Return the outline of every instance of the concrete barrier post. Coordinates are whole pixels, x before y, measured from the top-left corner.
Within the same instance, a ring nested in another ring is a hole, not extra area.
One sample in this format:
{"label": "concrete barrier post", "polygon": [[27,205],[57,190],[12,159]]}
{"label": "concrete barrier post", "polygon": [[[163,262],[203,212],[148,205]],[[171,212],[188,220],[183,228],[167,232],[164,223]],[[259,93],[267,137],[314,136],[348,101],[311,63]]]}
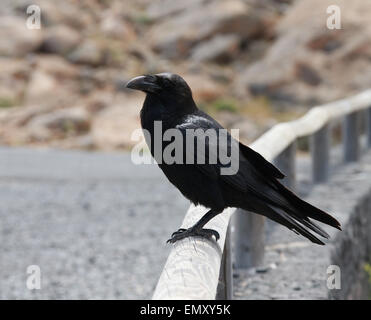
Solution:
{"label": "concrete barrier post", "polygon": [[367,135],[367,144],[370,149],[371,147],[371,105],[366,111],[367,117],[366,115],[367,121],[366,133]]}
{"label": "concrete barrier post", "polygon": [[326,124],[319,130],[313,134],[310,138],[310,146],[312,161],[312,179],[314,183],[318,183],[327,181],[329,177],[329,164],[330,142],[329,126],[330,125]]}
{"label": "concrete barrier post", "polygon": [[349,162],[358,161],[360,157],[360,143],[359,134],[360,136],[359,116],[358,112],[353,112],[347,115],[346,115],[344,120],[343,127],[343,133],[344,155],[344,161]]}
{"label": "concrete barrier post", "polygon": [[219,281],[216,298],[218,300],[231,300],[233,297],[233,277],[232,254],[232,246],[231,231],[233,225],[229,224],[227,231],[225,243],[221,265],[219,277]]}
{"label": "concrete barrier post", "polygon": [[234,244],[233,251],[234,254],[233,259],[234,267],[238,269],[245,269],[259,265],[262,263],[264,255],[264,228],[265,218],[260,215],[240,209],[237,209],[233,215],[232,220],[234,230],[233,235]]}
{"label": "concrete barrier post", "polygon": [[292,143],[275,158],[274,163],[286,176],[282,181],[284,185],[292,190],[295,190],[296,170],[295,162],[296,152],[296,141]]}

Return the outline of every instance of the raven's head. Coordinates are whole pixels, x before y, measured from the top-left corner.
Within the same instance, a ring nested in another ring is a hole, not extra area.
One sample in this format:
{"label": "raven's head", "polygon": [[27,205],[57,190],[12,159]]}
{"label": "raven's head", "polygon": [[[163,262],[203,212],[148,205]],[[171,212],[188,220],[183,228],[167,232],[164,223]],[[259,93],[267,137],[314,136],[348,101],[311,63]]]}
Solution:
{"label": "raven's head", "polygon": [[182,101],[192,99],[192,93],[190,88],[183,78],[176,74],[168,73],[159,73],[161,74],[139,76],[132,79],[127,83],[126,87],[131,89],[143,91],[144,93],[156,95],[160,99],[164,101],[174,102],[175,101]]}

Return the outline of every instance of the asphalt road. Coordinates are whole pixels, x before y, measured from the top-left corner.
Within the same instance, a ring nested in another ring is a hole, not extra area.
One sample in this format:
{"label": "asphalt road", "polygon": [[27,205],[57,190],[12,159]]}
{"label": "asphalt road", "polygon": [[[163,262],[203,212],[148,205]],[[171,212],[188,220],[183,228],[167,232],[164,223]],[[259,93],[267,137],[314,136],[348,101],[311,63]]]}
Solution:
{"label": "asphalt road", "polygon": [[[129,154],[113,153],[109,154],[68,151],[0,148],[0,299],[125,299],[150,298],[170,249],[165,243],[171,233],[179,227],[189,203],[174,189],[155,165],[133,165]],[[31,265],[39,265],[41,273],[41,290],[31,290],[27,289],[27,268]]]}

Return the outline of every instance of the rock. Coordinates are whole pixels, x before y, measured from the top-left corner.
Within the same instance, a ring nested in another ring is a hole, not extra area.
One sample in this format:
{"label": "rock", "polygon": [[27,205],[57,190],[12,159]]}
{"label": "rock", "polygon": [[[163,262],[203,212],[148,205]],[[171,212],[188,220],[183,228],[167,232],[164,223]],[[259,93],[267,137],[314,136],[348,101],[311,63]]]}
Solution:
{"label": "rock", "polygon": [[[250,65],[236,83],[242,83],[249,94],[267,96],[276,103],[296,107],[301,105],[310,106],[323,103],[344,97],[344,91],[348,94],[358,92],[371,86],[371,66],[367,62],[371,56],[371,46],[369,41],[371,30],[367,17],[371,14],[371,6],[366,6],[363,0],[348,1],[339,0],[335,2],[328,0],[317,0],[313,1],[303,0],[295,2],[288,10],[286,14],[276,26],[277,39],[268,50],[262,59]],[[333,4],[340,6],[342,23],[348,27],[341,30],[331,30],[326,27],[327,17],[326,8]]]}
{"label": "rock", "polygon": [[114,103],[114,99],[113,95],[111,91],[97,90],[96,90],[87,98],[86,105],[86,109],[92,114],[100,112],[104,109],[113,104]]}
{"label": "rock", "polygon": [[325,33],[327,34],[319,34],[311,39],[307,42],[307,47],[311,49],[312,50],[321,50],[327,53],[329,53],[337,49],[343,45],[340,41],[341,35],[339,31],[340,30],[334,30],[331,34]]}
{"label": "rock", "polygon": [[[261,59],[272,44],[270,40],[264,39],[257,39],[249,43],[248,48],[244,49],[247,55],[249,64]],[[241,62],[237,60],[238,63],[242,63]]]}
{"label": "rock", "polygon": [[66,80],[62,77],[49,73],[37,67],[33,72],[24,93],[23,100],[23,105],[33,105],[46,106],[52,109],[53,108],[69,107],[74,104],[75,104],[78,98],[78,82],[71,79]]}
{"label": "rock", "polygon": [[216,117],[219,123],[221,123],[222,126],[228,129],[232,128],[236,128],[235,124],[241,121],[241,117],[236,113],[231,112],[227,111],[219,111]]}
{"label": "rock", "polygon": [[54,107],[37,105],[35,106],[19,107],[3,110],[0,109],[0,143],[8,145],[19,145],[33,143],[45,143],[49,144],[54,139],[68,138],[78,135],[82,135],[89,131],[90,125],[90,115],[84,108],[78,107],[63,109],[55,109]]}
{"label": "rock", "polygon": [[109,67],[101,68],[97,68],[90,66],[85,65],[79,67],[79,75],[77,79],[77,87],[80,93],[81,94],[94,96],[98,91],[102,90],[117,90],[117,86],[123,86],[123,84],[118,82],[122,79],[131,79],[126,77],[125,73],[123,73],[121,69],[117,68],[107,68]]}
{"label": "rock", "polygon": [[236,121],[231,127],[231,128],[240,130],[239,131],[239,139],[244,142],[248,143],[252,142],[261,135],[264,131],[264,129],[260,125],[253,121],[249,119],[243,119],[242,121],[240,116],[240,121]]}
{"label": "rock", "polygon": [[270,267],[266,266],[264,267],[259,267],[255,269],[256,273],[267,273],[270,269]]}
{"label": "rock", "polygon": [[220,36],[216,36],[207,41],[201,43],[192,49],[191,59],[198,62],[209,61],[220,63],[225,63],[231,61],[236,54],[238,53],[239,39],[236,35],[222,35]]}
{"label": "rock", "polygon": [[295,76],[302,81],[312,86],[316,86],[320,84],[322,80],[320,76],[317,71],[313,69],[310,65],[304,62],[297,62],[295,66]]}
{"label": "rock", "polygon": [[139,111],[143,103],[143,97],[141,96],[129,97],[122,94],[121,103],[119,104],[113,105],[106,108],[95,117],[92,123],[91,131],[94,143],[99,149],[108,150],[128,148],[139,142],[131,140],[131,135],[135,129],[140,128],[139,115]]}
{"label": "rock", "polygon": [[75,136],[60,140],[51,141],[50,146],[55,147],[67,149],[77,149],[92,150],[96,148],[92,135],[90,133],[79,136]]}
{"label": "rock", "polygon": [[[197,6],[193,6],[172,18],[166,19],[162,22],[154,26],[149,34],[149,40],[156,51],[168,58],[186,57],[190,52],[192,47],[196,44],[200,42],[216,35],[227,34],[233,34],[243,39],[253,36],[265,29],[264,22],[261,16],[256,14],[245,2],[238,0],[232,0],[230,1],[211,1],[204,5]],[[207,17],[207,23],[205,23],[205,17]]]}
{"label": "rock", "polygon": [[204,75],[198,74],[183,74],[183,77],[192,89],[193,96],[196,102],[205,102],[212,101],[222,96],[225,92],[225,87],[219,84],[208,77]]}
{"label": "rock", "polygon": [[28,105],[30,106],[25,106],[21,107],[17,106],[13,108],[0,110],[0,127],[4,128],[5,127],[12,128],[12,130],[19,130],[19,128],[25,126],[33,117],[50,112],[54,109],[48,106],[32,105]]}
{"label": "rock", "polygon": [[[73,28],[76,30],[85,30],[91,26],[95,23],[93,15],[90,6],[95,4],[93,0],[85,4],[81,4],[80,7],[78,3],[68,2],[63,3],[63,5],[57,4],[48,0],[38,0],[37,3],[41,9],[42,27],[49,27],[57,25],[62,25]],[[21,11],[24,12],[24,9]]]}
{"label": "rock", "polygon": [[0,20],[0,55],[4,56],[13,57],[22,57],[29,53],[33,52],[40,47],[43,38],[42,29],[27,29],[26,24],[26,20],[22,18],[18,17],[8,16],[2,16]]}
{"label": "rock", "polygon": [[60,56],[56,55],[48,54],[42,54],[44,55],[39,55],[34,59],[34,63],[40,71],[41,71],[60,80],[68,80],[75,79],[79,76],[79,71],[76,65],[70,63],[66,60]]}
{"label": "rock", "polygon": [[51,76],[45,72],[39,70],[35,70],[32,74],[30,81],[25,93],[25,104],[31,105],[33,104],[37,104],[42,101],[47,97],[54,98],[54,93],[58,88],[58,82]]}
{"label": "rock", "polygon": [[8,58],[2,57],[4,58],[0,58],[0,108],[10,107],[13,106],[18,105],[21,103],[26,86],[31,72],[31,68],[29,64],[25,60]]}
{"label": "rock", "polygon": [[[136,62],[140,64],[144,70],[148,73],[155,73],[159,70],[170,70],[172,67],[170,61],[163,59],[159,59],[158,55],[156,55],[153,51],[149,49],[147,43],[136,42],[132,43],[128,49],[128,53],[133,57],[135,57]],[[126,67],[129,69],[133,69],[133,75],[135,70],[139,69],[132,64],[132,68],[129,66]]]}
{"label": "rock", "polygon": [[126,21],[122,19],[117,15],[116,15],[109,10],[109,11],[104,14],[100,24],[100,28],[102,32],[105,36],[127,42],[133,42],[136,38],[136,34],[134,29],[131,24]]}
{"label": "rock", "polygon": [[105,54],[103,49],[96,41],[90,40],[85,40],[82,44],[73,51],[68,57],[69,60],[74,63],[85,64],[93,66],[97,66],[103,64],[105,60]]}
{"label": "rock", "polygon": [[63,138],[67,136],[72,136],[86,133],[90,128],[90,116],[83,107],[74,107],[59,110],[49,113],[36,116],[28,122],[26,129],[29,133],[33,141],[34,140],[48,140],[58,138]]}
{"label": "rock", "polygon": [[64,55],[68,53],[73,49],[80,43],[81,39],[80,34],[72,28],[62,24],[61,25],[57,25],[46,29],[46,34],[41,48],[44,52],[53,53]]}
{"label": "rock", "polygon": [[147,14],[150,19],[154,21],[166,18],[169,16],[173,16],[182,12],[187,9],[193,8],[197,6],[198,7],[205,4],[206,0],[193,0],[183,1],[163,0],[158,1],[152,1],[147,9]]}

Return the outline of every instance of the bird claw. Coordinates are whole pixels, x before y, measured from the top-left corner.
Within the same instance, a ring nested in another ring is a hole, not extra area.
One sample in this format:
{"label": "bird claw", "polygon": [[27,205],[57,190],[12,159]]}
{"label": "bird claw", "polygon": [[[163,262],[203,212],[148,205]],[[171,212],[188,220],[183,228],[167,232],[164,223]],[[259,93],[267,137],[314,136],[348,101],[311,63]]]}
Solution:
{"label": "bird claw", "polygon": [[[173,233],[172,232],[171,238],[172,238],[177,235],[182,233],[188,229],[179,228],[181,229],[179,229]],[[170,240],[169,238],[168,242]]]}
{"label": "bird claw", "polygon": [[210,239],[211,239],[213,235],[216,239],[217,242],[219,240],[220,236],[218,232],[212,229],[194,229],[191,228],[187,229],[180,229],[173,233],[170,239],[167,240],[167,243],[174,243],[178,241],[187,237],[194,236]]}

